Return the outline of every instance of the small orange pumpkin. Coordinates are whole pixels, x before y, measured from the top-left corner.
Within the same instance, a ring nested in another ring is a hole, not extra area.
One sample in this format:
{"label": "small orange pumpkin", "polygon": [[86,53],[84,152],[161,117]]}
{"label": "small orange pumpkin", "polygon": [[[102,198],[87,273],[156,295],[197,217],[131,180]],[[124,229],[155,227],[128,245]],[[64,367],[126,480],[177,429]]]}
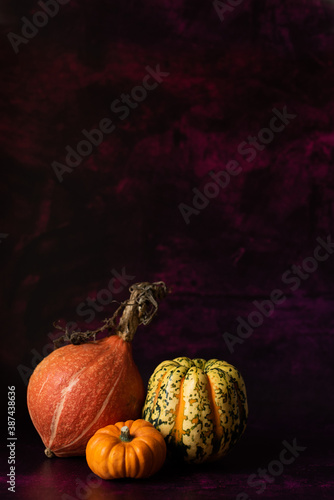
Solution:
{"label": "small orange pumpkin", "polygon": [[128,477],[131,478],[146,478],[156,473],[162,466],[166,458],[166,445],[162,434],[150,423],[142,419],[122,421],[113,425],[109,425],[98,430],[89,440],[86,449],[86,457],[88,465],[93,472],[103,479],[112,479]]}

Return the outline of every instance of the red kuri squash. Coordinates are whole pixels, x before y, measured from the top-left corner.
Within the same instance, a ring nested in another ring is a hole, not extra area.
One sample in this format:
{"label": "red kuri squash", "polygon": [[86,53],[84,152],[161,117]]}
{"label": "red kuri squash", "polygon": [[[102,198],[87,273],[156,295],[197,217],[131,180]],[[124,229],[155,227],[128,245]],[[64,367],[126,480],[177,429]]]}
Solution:
{"label": "red kuri squash", "polygon": [[157,301],[165,295],[166,288],[163,282],[150,284],[143,283],[132,286],[130,299],[122,304],[123,314],[116,329],[116,334],[97,341],[91,341],[78,345],[66,345],[52,352],[35,369],[29,381],[27,395],[28,408],[32,421],[46,448],[45,452],[48,457],[55,455],[60,457],[84,455],[88,440],[100,428],[121,421],[140,418],[145,396],[145,391],[142,379],[132,357],[132,338],[139,324],[149,324],[157,309]]}

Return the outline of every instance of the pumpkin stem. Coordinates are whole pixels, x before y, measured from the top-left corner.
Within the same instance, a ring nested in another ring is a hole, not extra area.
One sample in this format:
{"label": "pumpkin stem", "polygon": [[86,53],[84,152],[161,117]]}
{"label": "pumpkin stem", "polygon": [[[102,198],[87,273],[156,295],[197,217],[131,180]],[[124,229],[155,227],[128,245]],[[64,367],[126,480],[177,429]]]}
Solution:
{"label": "pumpkin stem", "polygon": [[128,427],[127,426],[123,426],[121,429],[120,439],[125,442],[129,442],[133,439],[132,438],[130,435],[130,431]]}
{"label": "pumpkin stem", "polygon": [[[89,330],[84,332],[76,331],[70,333],[66,326],[65,329],[54,323],[54,327],[65,332],[65,335],[53,340],[54,345],[56,350],[67,342],[77,345],[96,340],[96,335],[105,330],[109,331],[107,337],[116,333],[125,341],[131,342],[137,329],[140,324],[146,325],[150,323],[158,309],[158,302],[166,296],[169,291],[163,281],[159,282],[151,283],[145,282],[132,285],[129,289],[131,295],[129,299],[121,303],[111,318],[104,319],[102,326],[95,330]],[[117,319],[121,312],[123,312],[121,317],[117,325]],[[114,329],[118,330],[113,333]]]}
{"label": "pumpkin stem", "polygon": [[120,319],[117,329],[117,334],[125,341],[131,342],[139,325],[141,324],[146,325],[150,323],[157,312],[158,308],[158,301],[162,299],[167,295],[168,291],[164,282],[157,282],[152,284],[147,282],[133,284],[129,289],[131,294],[129,300],[125,302],[123,313]]}

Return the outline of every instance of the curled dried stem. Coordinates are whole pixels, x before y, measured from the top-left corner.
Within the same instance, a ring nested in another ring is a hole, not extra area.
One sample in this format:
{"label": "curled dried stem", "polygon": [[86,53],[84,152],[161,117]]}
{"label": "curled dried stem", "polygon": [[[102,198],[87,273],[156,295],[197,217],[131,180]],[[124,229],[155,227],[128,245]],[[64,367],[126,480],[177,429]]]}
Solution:
{"label": "curled dried stem", "polygon": [[[129,289],[131,298],[121,303],[110,319],[106,318],[101,327],[95,330],[88,330],[84,332],[79,331],[69,332],[66,326],[65,329],[54,323],[54,327],[65,332],[64,335],[53,341],[56,350],[67,342],[77,345],[96,340],[96,335],[107,330],[109,336],[115,334],[119,335],[123,340],[131,342],[137,329],[140,324],[146,325],[150,323],[157,312],[158,308],[158,303],[166,296],[169,291],[163,281],[152,283],[146,282],[134,284]],[[121,312],[123,315],[118,319]]]}

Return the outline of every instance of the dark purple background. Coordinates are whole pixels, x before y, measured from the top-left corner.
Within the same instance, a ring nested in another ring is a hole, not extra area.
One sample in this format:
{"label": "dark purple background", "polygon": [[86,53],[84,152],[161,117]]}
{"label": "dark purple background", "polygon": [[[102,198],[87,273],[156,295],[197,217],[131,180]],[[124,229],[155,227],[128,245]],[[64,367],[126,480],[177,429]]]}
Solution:
{"label": "dark purple background", "polygon": [[[16,2],[15,10],[7,1],[1,8],[1,135],[2,157],[0,233],[9,235],[0,240],[3,387],[17,385],[17,497],[31,499],[41,496],[56,500],[66,493],[74,497],[78,478],[85,483],[89,470],[83,459],[47,460],[43,454],[43,447],[26,410],[26,386],[16,367],[32,369],[33,355],[42,356],[55,320],[75,321],[84,329],[96,326],[117,307],[108,304],[88,326],[76,311],[78,305],[107,286],[113,269],[134,276],[133,282],[164,280],[172,289],[151,326],[140,327],[134,341],[134,356],[145,383],[159,362],[179,355],[224,359],[239,367],[247,384],[250,412],[248,430],[237,448],[220,463],[181,470],[168,463],[156,477],[142,482],[110,482],[92,490],[90,499],[159,497],[174,498],[234,498],[242,491],[257,499],[256,490],[246,485],[248,476],[278,457],[284,439],[308,447],[258,498],[333,498],[333,431],[333,287],[334,254],[294,292],[282,283],[281,274],[313,254],[317,238],[333,234],[334,202],[333,62],[334,10],[329,2],[302,0],[287,3],[270,0],[245,0],[221,21],[210,1],[79,2],[72,0],[15,54],[7,37],[8,32],[21,33],[23,15],[31,20],[37,2]],[[66,145],[74,147],[83,137],[80,130],[95,128],[103,117],[113,119],[117,129],[59,184],[51,165],[53,161],[64,162]],[[253,300],[265,300],[274,288],[282,288],[288,299],[231,354],[222,338],[225,330],[235,335],[238,315],[245,318],[254,309]],[[177,206],[181,203],[192,204],[193,188],[204,189],[211,170],[220,171],[235,157],[244,170],[198,215],[193,215],[186,225]],[[297,117],[250,163],[236,153],[239,143],[269,124],[274,106],[281,111],[285,105]],[[158,65],[170,75],[123,121],[109,109],[112,102],[141,83],[149,67]],[[129,295],[125,289],[114,300],[123,300]],[[3,439],[3,459],[8,455]],[[6,435],[5,416],[1,435]]]}

